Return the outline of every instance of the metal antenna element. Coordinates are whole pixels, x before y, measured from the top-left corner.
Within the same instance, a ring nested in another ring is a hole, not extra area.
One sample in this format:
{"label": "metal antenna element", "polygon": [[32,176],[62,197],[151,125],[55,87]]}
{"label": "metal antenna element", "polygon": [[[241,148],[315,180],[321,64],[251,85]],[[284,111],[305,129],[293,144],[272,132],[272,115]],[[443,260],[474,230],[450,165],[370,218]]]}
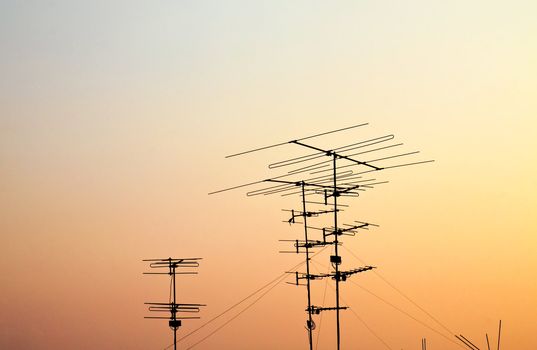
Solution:
{"label": "metal antenna element", "polygon": [[426,350],[427,346],[426,338],[422,338],[422,350]]}
{"label": "metal antenna element", "polygon": [[499,322],[498,337],[497,350],[500,350],[500,346],[501,330],[501,325],[502,323],[500,319]]}
{"label": "metal antenna element", "polygon": [[[393,163],[402,157],[412,157],[420,153],[416,151],[390,154],[397,147],[403,143],[390,143],[395,137],[391,134],[364,140],[355,140],[348,144],[326,149],[304,142],[325,135],[349,130],[368,124],[359,124],[353,126],[321,133],[306,137],[249,150],[227,156],[229,158],[277,147],[288,147],[297,146],[307,149],[309,153],[271,163],[268,168],[272,171],[280,171],[284,172],[268,178],[211,192],[210,195],[236,189],[248,187],[253,189],[246,191],[247,196],[260,196],[279,195],[283,197],[290,196],[298,196],[301,202],[300,209],[284,209],[285,214],[290,214],[283,222],[290,224],[299,224],[303,226],[304,239],[282,240],[293,244],[293,249],[280,251],[284,253],[305,254],[305,272],[293,271],[295,281],[294,285],[307,287],[306,328],[308,332],[309,349],[313,350],[313,332],[315,328],[314,316],[324,311],[336,311],[336,349],[340,350],[341,342],[340,311],[350,307],[340,305],[340,285],[353,275],[372,270],[375,266],[366,266],[342,270],[342,258],[339,251],[343,236],[354,236],[377,225],[361,221],[355,221],[351,224],[344,224],[342,218],[344,211],[349,205],[341,202],[345,199],[359,198],[361,194],[388,182],[371,178],[363,178],[363,174],[433,162],[433,160],[409,160],[402,163]],[[312,300],[312,281],[318,280],[328,278],[335,281],[335,306],[315,305]],[[333,246],[333,252],[329,258],[332,270],[326,273],[312,274],[310,268],[311,255],[316,248],[328,246]],[[315,230],[317,234],[322,233],[322,237],[312,237],[311,230]],[[312,226],[311,221],[325,220]],[[426,342],[424,338],[422,345],[425,350]],[[368,157],[368,161],[357,157]]]}
{"label": "metal antenna element", "polygon": [[479,348],[472,343],[466,338],[461,334],[460,336],[455,335],[456,338],[460,341],[466,346],[472,350],[480,350]]}
{"label": "metal antenna element", "polygon": [[[339,129],[326,132],[320,133],[306,137],[301,138],[294,141],[299,141],[300,141],[317,137],[322,136],[329,134],[338,132],[355,128],[363,126],[368,125],[368,123],[364,123],[362,124],[354,125],[352,126]],[[254,152],[280,146],[293,142],[293,141],[287,141],[289,142],[284,142],[267,146],[257,148],[233,154],[226,156],[226,158],[229,158]]]}
{"label": "metal antenna element", "polygon": [[204,304],[180,303],[176,303],[176,280],[175,276],[179,274],[198,274],[194,271],[183,271],[181,272],[175,271],[179,268],[184,268],[188,270],[198,267],[200,258],[186,258],[176,259],[171,257],[163,259],[146,259],[142,261],[149,262],[149,267],[155,269],[165,269],[169,271],[165,272],[145,272],[142,274],[163,275],[169,275],[171,279],[170,299],[168,303],[156,302],[148,302],[143,304],[148,305],[148,310],[152,312],[161,312],[170,313],[169,317],[163,316],[147,316],[143,318],[152,319],[167,319],[169,326],[174,332],[174,349],[177,349],[177,330],[181,325],[181,320],[186,319],[199,319],[199,317],[177,316],[178,313],[198,313]]}
{"label": "metal antenna element", "polygon": [[[468,339],[461,334],[460,335],[460,336],[455,335],[455,337],[465,345],[471,349],[474,350],[480,350],[477,346]],[[498,337],[497,350],[501,349],[500,348],[501,327],[501,320],[499,320]],[[486,340],[487,350],[491,350],[490,342],[489,340],[488,333],[485,334],[486,338]]]}

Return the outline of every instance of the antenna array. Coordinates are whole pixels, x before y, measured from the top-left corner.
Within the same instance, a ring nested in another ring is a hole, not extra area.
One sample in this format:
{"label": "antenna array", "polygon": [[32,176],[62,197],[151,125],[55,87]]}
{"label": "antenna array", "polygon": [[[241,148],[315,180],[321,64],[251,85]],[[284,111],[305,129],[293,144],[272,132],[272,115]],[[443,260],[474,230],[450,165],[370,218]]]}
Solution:
{"label": "antenna array", "polygon": [[[364,126],[368,124],[360,124],[345,128],[326,132],[290,141],[258,148],[230,155],[225,158],[240,156],[267,149],[288,145],[310,150],[307,154],[269,164],[269,169],[290,169],[284,174],[259,181],[252,182],[209,193],[213,194],[245,187],[258,186],[245,194],[249,196],[267,195],[298,196],[301,201],[301,209],[284,209],[291,217],[284,222],[291,224],[302,224],[304,233],[304,239],[282,240],[293,244],[293,249],[280,252],[305,254],[306,272],[295,272],[295,285],[307,287],[307,306],[305,310],[308,315],[305,327],[308,331],[309,349],[313,350],[313,331],[315,327],[313,316],[325,311],[336,311],[336,338],[338,350],[341,342],[340,321],[340,311],[349,307],[340,305],[340,283],[344,282],[353,275],[374,269],[374,266],[364,266],[348,270],[341,269],[342,259],[338,249],[342,243],[343,236],[352,236],[377,225],[367,222],[357,221],[347,224],[341,222],[340,214],[348,205],[341,203],[341,200],[360,196],[362,192],[388,182],[365,177],[364,174],[390,169],[433,162],[433,160],[389,163],[395,159],[416,155],[418,151],[393,154],[384,154],[403,143],[393,143],[394,135],[386,135],[328,149],[324,149],[303,141]],[[317,306],[312,304],[311,281],[329,278],[335,281],[335,306]],[[312,274],[310,270],[310,255],[315,248],[333,246],[333,252],[330,256],[331,272],[318,274]],[[333,224],[318,227],[310,225],[310,220],[325,216],[332,217]],[[321,239],[312,239],[311,230],[323,233]],[[368,160],[361,159],[373,154],[383,154]]]}
{"label": "antenna array", "polygon": [[[169,275],[171,278],[171,284],[170,299],[168,303],[158,302],[147,302],[149,312],[168,313],[169,311],[169,316],[147,316],[143,318],[152,319],[167,319],[169,327],[174,331],[174,349],[176,349],[177,343],[177,330],[181,325],[181,320],[186,319],[199,319],[199,317],[191,316],[178,316],[179,313],[198,313],[203,304],[181,303],[176,303],[176,275],[181,274],[198,274],[190,269],[199,267],[199,261],[202,258],[187,258],[175,259],[170,257],[163,259],[147,259],[142,261],[149,262],[149,267],[155,269],[164,269],[168,272],[144,272],[144,274],[159,275]],[[178,268],[188,270],[186,271],[177,271]]]}

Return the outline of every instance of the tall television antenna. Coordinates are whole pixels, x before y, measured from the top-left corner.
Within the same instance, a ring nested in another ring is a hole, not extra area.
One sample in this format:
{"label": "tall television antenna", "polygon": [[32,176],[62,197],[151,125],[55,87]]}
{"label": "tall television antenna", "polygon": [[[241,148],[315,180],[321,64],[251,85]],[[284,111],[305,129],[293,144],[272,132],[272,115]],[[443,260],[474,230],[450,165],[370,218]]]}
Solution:
{"label": "tall television antenna", "polygon": [[[170,295],[170,299],[167,303],[163,302],[146,302],[149,312],[168,313],[169,311],[169,316],[147,316],[143,318],[152,319],[167,319],[169,327],[174,331],[174,350],[177,349],[177,331],[181,324],[181,320],[186,319],[199,319],[199,317],[191,316],[178,316],[179,313],[198,313],[204,304],[181,303],[177,303],[176,296],[176,275],[181,274],[197,274],[197,271],[191,271],[191,269],[199,267],[199,261],[202,258],[182,258],[178,259],[169,257],[162,259],[145,259],[144,262],[149,262],[149,267],[153,269],[165,269],[169,271],[165,272],[144,272],[144,274],[157,275],[169,275],[171,278]],[[180,269],[186,269],[189,271],[177,271],[178,267]]]}
{"label": "tall television antenna", "polygon": [[[299,156],[269,164],[269,169],[291,169],[281,175],[208,193],[214,194],[246,187],[255,186],[262,187],[247,192],[247,196],[268,195],[277,194],[283,196],[299,195],[302,205],[300,210],[290,209],[291,217],[287,222],[297,223],[296,218],[302,218],[304,229],[304,240],[294,240],[294,253],[305,253],[306,265],[306,273],[295,272],[295,285],[306,285],[308,298],[307,307],[308,319],[306,323],[310,350],[313,348],[312,333],[315,327],[312,316],[330,310],[336,312],[336,341],[338,350],[341,344],[340,311],[349,307],[340,305],[340,284],[352,275],[374,269],[373,265],[346,270],[341,269],[342,258],[338,248],[342,244],[341,236],[346,235],[354,236],[361,230],[377,226],[366,222],[355,221],[351,224],[342,224],[339,214],[346,205],[337,200],[346,197],[358,197],[361,192],[387,182],[363,177],[364,174],[384,170],[433,162],[433,160],[415,161],[394,164],[389,162],[395,159],[415,155],[418,151],[378,156],[403,144],[393,143],[394,135],[390,134],[327,149],[303,141],[349,130],[367,125],[360,124],[298,139],[257,148],[229,155],[225,158],[235,157],[286,145],[298,146],[311,152]],[[335,306],[316,306],[311,303],[311,280],[330,278],[335,281]],[[335,248],[329,260],[334,271],[324,274],[311,274],[310,269],[310,257],[311,249],[329,244]],[[322,227],[309,226],[308,218],[319,216],[330,213],[333,217],[333,225]],[[322,240],[313,240],[308,231],[314,229],[322,232]],[[306,205],[321,205],[325,209],[308,211]],[[377,154],[377,158],[366,160],[361,159],[372,154]],[[305,284],[301,284],[300,280],[306,280]],[[309,200],[313,197],[317,200]],[[267,182],[271,185],[266,187]]]}

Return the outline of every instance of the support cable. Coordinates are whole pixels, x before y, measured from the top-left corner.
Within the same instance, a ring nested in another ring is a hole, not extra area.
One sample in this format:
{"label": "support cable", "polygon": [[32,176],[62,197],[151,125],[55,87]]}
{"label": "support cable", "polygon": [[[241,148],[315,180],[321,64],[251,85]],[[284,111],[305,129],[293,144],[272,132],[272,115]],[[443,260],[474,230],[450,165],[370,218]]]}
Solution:
{"label": "support cable", "polygon": [[[203,328],[222,316],[252,297],[257,294],[264,289],[277,282],[281,278],[289,274],[285,272],[273,279],[247,296],[231,306],[222,312],[192,331],[177,340],[177,344],[192,335],[196,333]],[[293,271],[305,264],[305,260],[288,269],[289,271]],[[325,247],[320,250],[312,255],[312,258],[317,255],[324,251],[328,247]],[[171,344],[163,349],[165,350],[169,349],[175,345]]]}
{"label": "support cable", "polygon": [[[420,310],[424,313],[439,325],[451,335],[456,335],[452,331],[435,317],[430,313],[428,312],[422,307],[415,302],[409,297],[394,285],[391,283],[379,273],[376,270],[372,272],[376,275],[388,285],[402,296]],[[342,247],[358,260],[364,264],[366,263],[350,250],[346,247]]]}
{"label": "support cable", "polygon": [[[316,350],[318,349],[319,340],[320,340],[321,329],[323,317],[323,313],[321,313],[320,316],[319,325],[317,333],[316,346]],[[322,306],[326,305],[325,304],[327,287],[328,285],[328,279],[325,279],[325,285],[323,295],[323,299],[321,305]],[[328,266],[327,271],[328,274],[330,270],[330,269]],[[312,260],[311,260],[315,265],[316,263],[316,262]]]}
{"label": "support cable", "polygon": [[[390,350],[393,350],[377,333],[373,331],[373,329],[369,327],[367,323],[354,311],[352,307],[349,308],[349,309],[358,319],[372,335],[376,337],[384,346]],[[345,304],[349,305],[349,302],[348,304],[342,296],[341,298]]]}
{"label": "support cable", "polygon": [[413,316],[409,313],[400,308],[383,298],[379,296],[352,280],[347,280],[349,281],[357,286],[366,292],[370,294],[386,304],[415,321],[416,322],[429,329],[437,334],[441,336],[450,342],[462,348],[464,348],[460,344],[454,341],[450,338],[436,329],[432,327],[426,323]]}
{"label": "support cable", "polygon": [[[457,345],[462,348],[464,348],[461,345],[426,323],[411,315],[411,314],[395,305],[383,298],[374,293],[368,289],[360,285],[356,282],[349,278],[348,281],[357,286],[361,289],[378,299],[384,303],[390,306],[396,310],[410,318],[416,322],[436,333],[444,338],[450,342]],[[363,261],[360,262],[364,263]]]}
{"label": "support cable", "polygon": [[[348,309],[358,318],[358,319],[372,335],[378,339],[384,346],[390,350],[394,350],[375,332],[374,332],[372,328],[370,328],[366,322],[351,308]],[[340,297],[343,302],[348,305],[350,304],[342,297]],[[315,264],[322,267],[324,266],[314,261],[311,261]],[[326,287],[328,284],[327,282],[325,285],[325,295],[326,293]],[[330,286],[331,289],[335,291],[334,287]],[[321,305],[324,305],[324,295],[323,298],[323,304]]]}
{"label": "support cable", "polygon": [[283,276],[275,283],[269,288],[250,304],[243,309],[234,316],[221,325],[213,331],[203,338],[186,349],[188,350],[193,348],[207,339],[213,335],[227,325],[234,320],[239,316],[246,311],[255,304],[267,294],[274,288],[282,282],[287,276],[286,274]]}

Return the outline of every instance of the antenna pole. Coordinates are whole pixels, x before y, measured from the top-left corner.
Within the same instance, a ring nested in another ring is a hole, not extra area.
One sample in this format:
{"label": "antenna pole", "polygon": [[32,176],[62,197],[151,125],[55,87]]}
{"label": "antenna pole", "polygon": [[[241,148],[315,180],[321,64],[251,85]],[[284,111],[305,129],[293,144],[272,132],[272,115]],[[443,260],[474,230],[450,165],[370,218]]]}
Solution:
{"label": "antenna pole", "polygon": [[338,196],[336,172],[336,163],[337,157],[335,153],[333,153],[333,175],[334,197],[334,234],[335,239],[334,243],[335,253],[335,257],[330,259],[334,262],[335,268],[336,294],[336,314],[337,336],[337,350],[341,349],[340,348],[340,320],[339,309],[340,311],[339,302],[339,264],[341,263],[341,259],[338,254],[338,233],[337,210],[337,198]]}
{"label": "antenna pole", "polygon": [[499,324],[498,339],[497,350],[500,350],[500,345],[501,329],[501,321],[500,319]]}
{"label": "antenna pole", "polygon": [[302,198],[302,202],[304,223],[305,245],[306,257],[306,280],[307,284],[308,312],[308,323],[307,325],[309,341],[309,349],[313,350],[312,328],[313,328],[312,314],[311,301],[310,278],[310,265],[308,237],[307,226],[306,198],[305,195],[305,185],[304,181],[301,181]]}
{"label": "antenna pole", "polygon": [[[172,307],[172,319],[174,322],[174,325],[177,321],[176,316],[176,311],[177,311],[175,307],[177,305],[176,302],[176,284],[175,273],[176,265],[171,263],[171,257],[169,258],[170,262],[170,266],[171,270],[170,273],[172,278],[173,294],[173,303],[174,307]],[[173,326],[174,336],[174,350],[178,349],[177,348],[177,343],[176,336],[178,327]]]}

